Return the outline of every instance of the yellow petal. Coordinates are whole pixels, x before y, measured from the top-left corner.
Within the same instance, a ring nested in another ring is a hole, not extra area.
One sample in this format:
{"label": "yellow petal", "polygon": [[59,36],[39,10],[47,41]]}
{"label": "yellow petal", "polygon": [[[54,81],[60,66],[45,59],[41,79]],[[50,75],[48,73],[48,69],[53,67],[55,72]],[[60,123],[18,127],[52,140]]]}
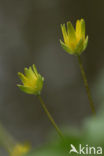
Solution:
{"label": "yellow petal", "polygon": [[80,20],[77,20],[76,25],[76,34],[77,40],[80,40],[81,36],[81,27]]}
{"label": "yellow petal", "polygon": [[77,41],[78,41],[83,38],[84,40],[85,38],[85,22],[82,18],[81,20],[77,20],[76,25],[76,33]]}
{"label": "yellow petal", "polygon": [[18,72],[18,75],[21,80],[23,84],[27,81],[27,79],[22,73]]}
{"label": "yellow petal", "polygon": [[76,37],[75,30],[71,23],[72,22],[67,22],[67,31],[69,39],[69,41],[74,42],[76,42]]}
{"label": "yellow petal", "polygon": [[31,77],[30,70],[29,72],[28,68],[24,68],[24,72],[27,78],[30,78]]}
{"label": "yellow petal", "polygon": [[38,72],[35,65],[34,64],[32,65],[33,71],[34,72],[36,76],[38,76]]}
{"label": "yellow petal", "polygon": [[68,33],[67,35],[65,24],[62,25],[61,23],[61,28],[64,40],[65,44],[68,44],[69,40],[68,37]]}
{"label": "yellow petal", "polygon": [[36,76],[34,72],[30,66],[28,70],[28,71],[30,75],[32,81],[33,78],[33,80],[36,79]]}

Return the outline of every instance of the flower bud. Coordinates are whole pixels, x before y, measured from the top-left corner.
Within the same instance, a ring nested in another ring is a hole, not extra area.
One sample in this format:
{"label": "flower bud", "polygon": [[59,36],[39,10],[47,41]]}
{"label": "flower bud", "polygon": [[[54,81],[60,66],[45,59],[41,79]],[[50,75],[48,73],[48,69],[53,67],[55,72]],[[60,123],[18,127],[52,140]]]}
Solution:
{"label": "flower bud", "polygon": [[38,73],[36,68],[34,64],[31,69],[31,67],[28,68],[30,69],[26,68],[24,69],[24,73],[26,74],[23,74],[19,72],[18,71],[18,75],[21,80],[23,84],[23,85],[18,84],[17,86],[24,92],[28,94],[31,94],[40,95],[41,91],[43,87],[44,78]]}
{"label": "flower bud", "polygon": [[61,25],[61,28],[63,36],[64,42],[63,42],[60,40],[61,45],[65,51],[69,53],[70,54],[75,55],[79,55],[86,49],[88,42],[88,37],[89,36],[85,37],[85,22],[82,18],[81,20],[77,20],[76,24],[76,28],[75,30],[70,21],[68,22],[67,23],[67,30],[65,24]]}

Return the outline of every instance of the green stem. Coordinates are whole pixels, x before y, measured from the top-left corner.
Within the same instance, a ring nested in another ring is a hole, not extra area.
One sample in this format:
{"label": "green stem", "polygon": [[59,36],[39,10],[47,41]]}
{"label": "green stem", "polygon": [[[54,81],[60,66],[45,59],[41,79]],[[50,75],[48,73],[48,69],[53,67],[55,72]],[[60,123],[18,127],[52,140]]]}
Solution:
{"label": "green stem", "polygon": [[42,107],[43,107],[43,109],[51,122],[54,127],[61,138],[63,138],[63,136],[61,131],[55,122],[53,118],[49,112],[41,96],[39,94],[38,98],[40,102]]}
{"label": "green stem", "polygon": [[80,56],[78,56],[78,60],[80,67],[81,72],[84,83],[88,97],[91,109],[93,114],[95,115],[96,113],[94,105],[91,94],[88,84],[88,83],[85,72],[83,66]]}

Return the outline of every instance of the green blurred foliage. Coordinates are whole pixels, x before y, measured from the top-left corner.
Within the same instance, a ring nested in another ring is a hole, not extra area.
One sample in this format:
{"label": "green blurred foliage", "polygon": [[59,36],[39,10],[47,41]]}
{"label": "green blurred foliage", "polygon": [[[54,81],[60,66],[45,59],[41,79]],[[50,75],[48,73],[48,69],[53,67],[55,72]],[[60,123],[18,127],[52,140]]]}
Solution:
{"label": "green blurred foliage", "polygon": [[[59,156],[76,155],[78,154],[69,154],[70,148],[71,150],[70,145],[73,144],[78,150],[79,144],[82,144],[84,146],[89,145],[91,147],[100,147],[104,148],[104,114],[99,114],[95,117],[93,117],[86,120],[84,124],[83,129],[77,136],[76,133],[72,135],[72,134],[69,130],[69,136],[67,136],[66,135],[65,140],[56,139],[48,144],[43,146],[43,147],[36,149],[30,152],[27,156]],[[83,154],[81,155],[86,155],[84,154]]]}
{"label": "green blurred foliage", "polygon": [[[65,133],[65,138],[64,140],[60,139],[55,139],[54,137],[54,140],[49,142],[47,145],[43,145],[43,146],[37,149],[35,149],[32,151],[27,155],[25,156],[64,156],[71,155],[75,156],[79,154],[70,153],[69,155],[70,148],[71,150],[70,145],[72,144],[76,147],[77,151],[79,148],[79,144],[82,144],[84,146],[88,145],[88,146],[92,147],[92,146],[96,148],[101,146],[104,151],[104,109],[103,111],[98,111],[101,112],[96,115],[97,116],[90,117],[84,121],[83,127],[82,130],[69,130],[69,134],[67,136]],[[79,155],[83,156],[86,154],[81,154]],[[93,155],[92,153],[91,156]],[[101,109],[102,110],[102,106]]]}

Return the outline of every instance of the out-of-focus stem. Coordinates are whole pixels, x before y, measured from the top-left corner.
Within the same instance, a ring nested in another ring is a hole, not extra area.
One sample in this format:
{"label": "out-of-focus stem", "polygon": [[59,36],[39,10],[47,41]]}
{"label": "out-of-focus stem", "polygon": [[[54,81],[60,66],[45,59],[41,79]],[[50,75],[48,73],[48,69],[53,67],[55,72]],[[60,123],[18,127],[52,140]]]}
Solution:
{"label": "out-of-focus stem", "polygon": [[91,94],[88,84],[88,83],[85,72],[83,66],[80,56],[78,56],[78,61],[79,63],[82,76],[86,90],[89,101],[91,109],[93,114],[95,115],[96,113],[94,105]]}
{"label": "out-of-focus stem", "polygon": [[9,153],[11,152],[15,145],[15,141],[14,140],[3,127],[1,123],[0,125],[0,145],[6,149]]}

